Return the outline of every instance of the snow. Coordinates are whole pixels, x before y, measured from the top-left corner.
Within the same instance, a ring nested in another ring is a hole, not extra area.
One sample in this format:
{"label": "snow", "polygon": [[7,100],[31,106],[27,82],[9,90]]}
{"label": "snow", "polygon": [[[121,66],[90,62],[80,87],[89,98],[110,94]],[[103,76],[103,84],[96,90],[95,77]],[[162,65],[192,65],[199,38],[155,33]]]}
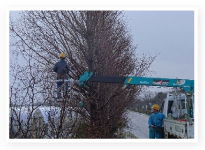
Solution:
{"label": "snow", "polygon": [[128,110],[127,113],[128,123],[127,127],[128,126],[125,130],[129,131],[131,133],[137,137],[139,139],[148,139],[149,137],[149,133],[148,122],[149,116],[147,115],[132,111]]}

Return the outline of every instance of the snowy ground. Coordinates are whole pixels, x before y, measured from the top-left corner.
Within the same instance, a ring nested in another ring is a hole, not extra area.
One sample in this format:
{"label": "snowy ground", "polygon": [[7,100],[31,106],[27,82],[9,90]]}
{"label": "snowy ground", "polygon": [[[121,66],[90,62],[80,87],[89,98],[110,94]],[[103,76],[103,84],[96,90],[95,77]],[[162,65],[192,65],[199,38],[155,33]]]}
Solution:
{"label": "snowy ground", "polygon": [[128,125],[127,125],[128,127],[124,130],[129,132],[131,133],[137,137],[139,139],[147,139],[149,138],[148,121],[149,116],[148,116],[144,114],[139,113],[131,111],[128,110],[127,113],[128,121]]}

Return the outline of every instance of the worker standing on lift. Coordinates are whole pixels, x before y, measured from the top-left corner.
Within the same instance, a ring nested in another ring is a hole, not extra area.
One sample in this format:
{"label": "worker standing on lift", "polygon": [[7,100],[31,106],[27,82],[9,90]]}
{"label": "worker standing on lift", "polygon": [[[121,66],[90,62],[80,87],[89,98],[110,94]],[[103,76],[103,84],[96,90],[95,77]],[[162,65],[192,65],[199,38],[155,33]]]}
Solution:
{"label": "worker standing on lift", "polygon": [[65,62],[65,57],[66,57],[65,53],[61,53],[60,56],[60,61],[56,63],[53,69],[53,71],[57,73],[57,80],[60,80],[58,81],[57,82],[57,99],[58,99],[62,98],[61,94],[61,90],[63,87],[63,92],[66,93],[68,88],[68,82],[65,82],[63,81],[68,80],[68,74],[70,70],[70,69],[66,61]]}
{"label": "worker standing on lift", "polygon": [[163,138],[163,120],[165,117],[165,115],[159,112],[159,107],[160,109],[159,105],[155,104],[150,108],[152,108],[152,112],[150,116],[148,121],[149,129],[149,138],[152,139],[159,139]]}

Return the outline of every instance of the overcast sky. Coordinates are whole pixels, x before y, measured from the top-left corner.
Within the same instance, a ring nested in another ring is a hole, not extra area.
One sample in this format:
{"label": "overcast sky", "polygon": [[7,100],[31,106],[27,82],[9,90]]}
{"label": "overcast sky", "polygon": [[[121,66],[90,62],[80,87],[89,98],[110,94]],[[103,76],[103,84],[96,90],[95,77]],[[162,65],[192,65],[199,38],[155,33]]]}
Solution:
{"label": "overcast sky", "polygon": [[[125,17],[127,18],[128,28],[133,36],[133,40],[134,44],[138,46],[136,53],[141,54],[155,55],[159,54],[156,59],[153,63],[150,69],[156,73],[149,75],[153,77],[169,78],[190,79],[194,79],[194,11],[125,11]],[[147,91],[156,92],[162,92],[169,91],[170,88],[148,87]]]}
{"label": "overcast sky", "polygon": [[159,54],[157,58],[154,62],[151,68],[156,73],[151,76],[155,77],[174,78],[190,79],[194,79],[194,11],[126,11],[125,14],[127,16],[128,24],[128,29],[130,29],[133,37],[134,44],[138,46],[136,53],[142,54],[143,53],[153,55]]}
{"label": "overcast sky", "polygon": [[[158,55],[156,59],[151,66],[151,70],[156,73],[149,75],[153,77],[171,78],[190,79],[194,79],[194,11],[125,11],[125,19],[128,24],[128,29],[133,37],[133,44],[138,46],[136,53],[140,54]],[[152,86],[151,91],[167,91],[167,88],[161,88],[156,90],[156,88]],[[10,14],[15,18],[19,16],[17,12],[14,11]]]}

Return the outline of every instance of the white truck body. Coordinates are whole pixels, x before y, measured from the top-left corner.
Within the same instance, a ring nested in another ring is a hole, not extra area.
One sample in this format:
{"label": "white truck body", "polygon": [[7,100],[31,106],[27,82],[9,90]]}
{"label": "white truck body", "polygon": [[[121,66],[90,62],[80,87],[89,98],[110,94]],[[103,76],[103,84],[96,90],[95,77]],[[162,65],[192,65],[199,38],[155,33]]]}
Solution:
{"label": "white truck body", "polygon": [[[182,138],[187,139],[194,138],[194,119],[192,118],[180,119],[176,119],[186,115],[187,112],[186,105],[187,102],[185,94],[181,94],[176,96],[174,94],[168,93],[164,103],[164,107],[163,112],[166,117],[166,119],[164,119],[164,137],[167,138]],[[194,101],[193,102],[194,104]]]}
{"label": "white truck body", "polygon": [[187,139],[194,138],[194,124],[191,124],[187,121],[182,121],[167,119],[165,119],[164,122],[164,132],[165,138],[171,138],[169,137],[176,138],[182,138]]}

